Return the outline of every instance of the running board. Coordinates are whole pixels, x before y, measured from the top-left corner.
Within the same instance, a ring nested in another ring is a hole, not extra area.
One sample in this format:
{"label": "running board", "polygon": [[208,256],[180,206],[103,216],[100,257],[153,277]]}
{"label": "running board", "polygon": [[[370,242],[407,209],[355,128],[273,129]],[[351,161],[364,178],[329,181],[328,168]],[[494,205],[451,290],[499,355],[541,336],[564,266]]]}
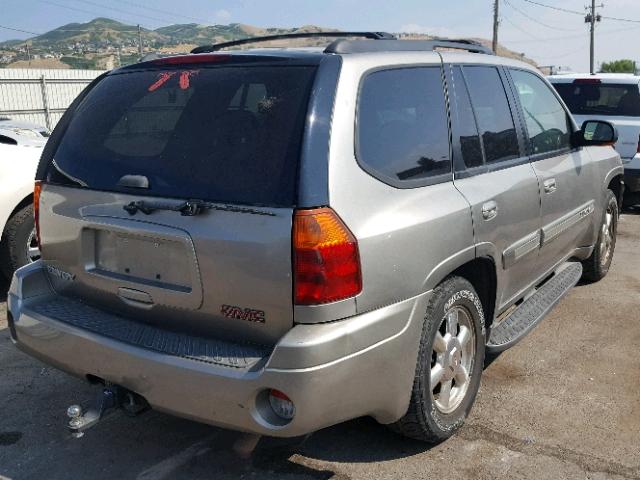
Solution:
{"label": "running board", "polygon": [[497,325],[490,329],[488,340],[486,346],[486,351],[490,353],[498,353],[512,347],[529,333],[553,308],[561,299],[565,297],[581,278],[583,266],[579,263],[566,263],[557,270],[554,276],[545,283],[531,296],[526,300],[511,314]]}

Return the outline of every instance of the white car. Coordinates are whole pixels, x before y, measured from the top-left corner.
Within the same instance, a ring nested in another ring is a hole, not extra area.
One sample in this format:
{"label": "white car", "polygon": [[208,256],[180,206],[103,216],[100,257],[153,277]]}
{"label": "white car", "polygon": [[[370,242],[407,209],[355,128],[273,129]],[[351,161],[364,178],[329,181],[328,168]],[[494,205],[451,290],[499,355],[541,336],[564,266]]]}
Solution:
{"label": "white car", "polygon": [[39,258],[40,254],[37,243],[34,226],[32,199],[35,174],[42,151],[50,132],[45,128],[25,122],[18,122],[5,118],[0,118],[0,232],[2,232],[0,243],[0,271],[9,277],[18,268]]}
{"label": "white car", "polygon": [[0,143],[4,144],[37,147],[41,148],[45,145],[50,134],[49,130],[32,123],[16,121],[6,117],[0,117]]}
{"label": "white car", "polygon": [[579,126],[586,119],[606,120],[613,124],[618,130],[619,137],[615,147],[622,158],[625,168],[625,204],[640,204],[640,76],[632,74],[572,74],[549,75],[549,80],[556,89],[572,113]]}

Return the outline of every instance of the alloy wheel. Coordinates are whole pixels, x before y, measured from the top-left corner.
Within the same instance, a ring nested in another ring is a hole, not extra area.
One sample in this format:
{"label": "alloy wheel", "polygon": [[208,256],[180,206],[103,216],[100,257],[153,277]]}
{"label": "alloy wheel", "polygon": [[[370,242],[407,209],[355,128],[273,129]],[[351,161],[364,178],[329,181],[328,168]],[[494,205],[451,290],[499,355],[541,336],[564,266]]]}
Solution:
{"label": "alloy wheel", "polygon": [[35,229],[33,229],[30,233],[27,240],[26,244],[26,248],[25,252],[28,263],[32,263],[39,259],[41,255],[38,243],[37,241]]}
{"label": "alloy wheel", "polygon": [[475,336],[471,314],[464,307],[454,306],[446,313],[436,334],[433,344],[430,377],[429,383],[433,402],[437,409],[444,414],[448,414],[456,410],[465,398],[470,383],[475,357]]}
{"label": "alloy wheel", "polygon": [[606,265],[611,255],[616,231],[615,218],[615,209],[610,205],[607,209],[601,232],[601,241],[599,246],[600,250],[600,260],[602,265]]}

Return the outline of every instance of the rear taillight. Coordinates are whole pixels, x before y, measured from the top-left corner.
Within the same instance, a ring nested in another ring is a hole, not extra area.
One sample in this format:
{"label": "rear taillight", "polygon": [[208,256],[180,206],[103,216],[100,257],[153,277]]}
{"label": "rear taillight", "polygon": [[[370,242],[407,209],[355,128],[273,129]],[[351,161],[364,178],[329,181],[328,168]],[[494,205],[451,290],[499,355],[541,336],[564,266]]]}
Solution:
{"label": "rear taillight", "polygon": [[328,208],[295,211],[293,229],[294,281],[294,293],[295,303],[301,305],[323,304],[340,300],[357,295],[361,291],[362,281],[358,247],[356,239],[332,209]]}
{"label": "rear taillight", "polygon": [[640,154],[640,136],[639,139],[637,149],[637,153]]}
{"label": "rear taillight", "polygon": [[39,246],[40,244],[40,224],[39,219],[40,201],[40,197],[42,186],[41,181],[36,181],[34,185],[33,200],[33,207],[35,228],[36,238]]}

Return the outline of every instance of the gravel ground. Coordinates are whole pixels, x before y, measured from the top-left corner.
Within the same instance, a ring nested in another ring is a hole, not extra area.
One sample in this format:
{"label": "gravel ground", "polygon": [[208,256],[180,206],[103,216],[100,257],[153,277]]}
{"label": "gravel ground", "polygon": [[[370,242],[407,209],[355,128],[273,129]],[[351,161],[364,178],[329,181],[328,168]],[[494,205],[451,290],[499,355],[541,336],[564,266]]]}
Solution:
{"label": "gravel ground", "polygon": [[5,304],[0,302],[0,478],[133,478],[146,479],[179,478],[202,479],[423,479],[429,477],[467,479],[640,479],[640,255],[640,211],[622,216],[616,255],[609,276],[597,285],[578,286],[527,338],[486,367],[479,397],[466,426],[452,439],[434,447],[402,439],[369,419],[360,419],[318,432],[293,453],[263,440],[250,460],[239,459],[229,449],[239,434],[151,412],[135,419],[115,414],[79,439],[71,439],[63,428],[65,407],[93,395],[93,387],[48,367],[17,351],[10,342],[4,314]]}

